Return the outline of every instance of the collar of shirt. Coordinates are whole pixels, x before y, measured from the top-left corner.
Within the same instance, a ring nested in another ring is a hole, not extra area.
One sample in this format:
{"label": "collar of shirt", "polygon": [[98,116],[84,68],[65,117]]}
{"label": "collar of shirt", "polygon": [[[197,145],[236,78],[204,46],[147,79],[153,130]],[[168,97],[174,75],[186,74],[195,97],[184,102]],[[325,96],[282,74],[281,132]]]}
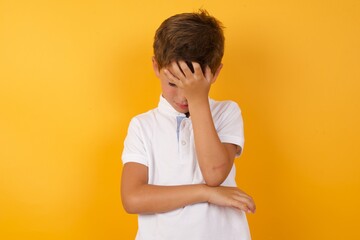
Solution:
{"label": "collar of shirt", "polygon": [[[182,117],[186,117],[186,115],[175,110],[165,98],[161,95],[160,94],[160,98],[158,106],[159,111],[164,114],[176,117],[180,116]],[[211,107],[213,102],[209,97],[210,109]]]}
{"label": "collar of shirt", "polygon": [[176,117],[179,116],[187,117],[186,116],[186,115],[175,110],[165,98],[161,95],[160,96],[160,100],[158,106],[159,111],[164,114]]}

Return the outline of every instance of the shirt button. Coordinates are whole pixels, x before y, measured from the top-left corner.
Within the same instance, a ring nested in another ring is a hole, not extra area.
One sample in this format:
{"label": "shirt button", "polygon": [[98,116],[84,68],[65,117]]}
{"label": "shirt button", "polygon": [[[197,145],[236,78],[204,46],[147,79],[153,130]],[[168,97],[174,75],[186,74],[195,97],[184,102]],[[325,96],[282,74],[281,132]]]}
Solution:
{"label": "shirt button", "polygon": [[182,145],[186,145],[186,141],[182,140],[181,143]]}

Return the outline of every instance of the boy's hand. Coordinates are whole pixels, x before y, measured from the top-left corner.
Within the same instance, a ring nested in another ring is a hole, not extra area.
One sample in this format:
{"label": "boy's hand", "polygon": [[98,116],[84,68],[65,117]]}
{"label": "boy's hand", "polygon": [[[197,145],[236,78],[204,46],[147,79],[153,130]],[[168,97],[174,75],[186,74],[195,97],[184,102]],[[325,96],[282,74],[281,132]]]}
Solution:
{"label": "boy's hand", "polygon": [[213,76],[209,67],[207,66],[204,74],[199,63],[193,62],[192,63],[194,70],[194,74],[188,66],[185,61],[180,61],[178,62],[172,62],[170,66],[164,70],[164,72],[170,82],[176,85],[176,86],[184,91],[184,94],[188,102],[194,102],[200,99],[207,101],[211,83]]}
{"label": "boy's hand", "polygon": [[256,207],[254,202],[251,196],[250,196],[241,190],[235,187],[225,187],[219,186],[221,187],[211,187],[209,193],[208,202],[216,205],[228,207],[233,207],[244,211],[247,213],[255,213]]}

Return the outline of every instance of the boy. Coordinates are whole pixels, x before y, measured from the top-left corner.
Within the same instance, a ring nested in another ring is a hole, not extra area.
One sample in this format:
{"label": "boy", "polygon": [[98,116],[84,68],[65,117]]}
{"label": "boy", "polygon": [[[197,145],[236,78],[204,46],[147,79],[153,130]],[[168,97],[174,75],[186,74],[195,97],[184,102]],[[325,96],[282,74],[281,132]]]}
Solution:
{"label": "boy", "polygon": [[244,144],[242,119],[240,110],[236,103],[229,101],[214,101],[208,97],[211,84],[215,82],[222,68],[221,61],[224,49],[224,37],[221,23],[202,9],[199,13],[186,13],[175,15],[165,20],[156,32],[154,43],[153,69],[161,84],[162,93],[158,107],[150,111],[135,117],[131,120],[125,141],[122,159],[124,164],[122,176],[122,199],[125,210],[129,213],[139,214],[137,240],[249,240],[250,236],[245,213],[254,213],[255,205],[251,197],[236,187],[235,176],[234,158],[240,155]]}

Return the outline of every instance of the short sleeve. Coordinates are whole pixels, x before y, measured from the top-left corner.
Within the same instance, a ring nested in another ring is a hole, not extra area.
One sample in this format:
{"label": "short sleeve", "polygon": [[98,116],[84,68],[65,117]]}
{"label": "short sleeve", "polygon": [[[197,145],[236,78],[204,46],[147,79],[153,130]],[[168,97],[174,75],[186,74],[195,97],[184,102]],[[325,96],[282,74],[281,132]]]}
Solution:
{"label": "short sleeve", "polygon": [[222,112],[221,116],[221,120],[217,128],[218,134],[221,142],[226,143],[232,143],[242,148],[237,151],[236,157],[239,157],[243,149],[244,145],[244,136],[243,121],[240,108],[237,103],[229,101]]}
{"label": "short sleeve", "polygon": [[130,123],[128,129],[127,135],[124,142],[124,147],[122,155],[122,160],[123,164],[130,162],[134,162],[142,164],[148,166],[148,162],[147,158],[145,145],[143,135],[141,128],[140,123],[136,118],[133,118]]}

